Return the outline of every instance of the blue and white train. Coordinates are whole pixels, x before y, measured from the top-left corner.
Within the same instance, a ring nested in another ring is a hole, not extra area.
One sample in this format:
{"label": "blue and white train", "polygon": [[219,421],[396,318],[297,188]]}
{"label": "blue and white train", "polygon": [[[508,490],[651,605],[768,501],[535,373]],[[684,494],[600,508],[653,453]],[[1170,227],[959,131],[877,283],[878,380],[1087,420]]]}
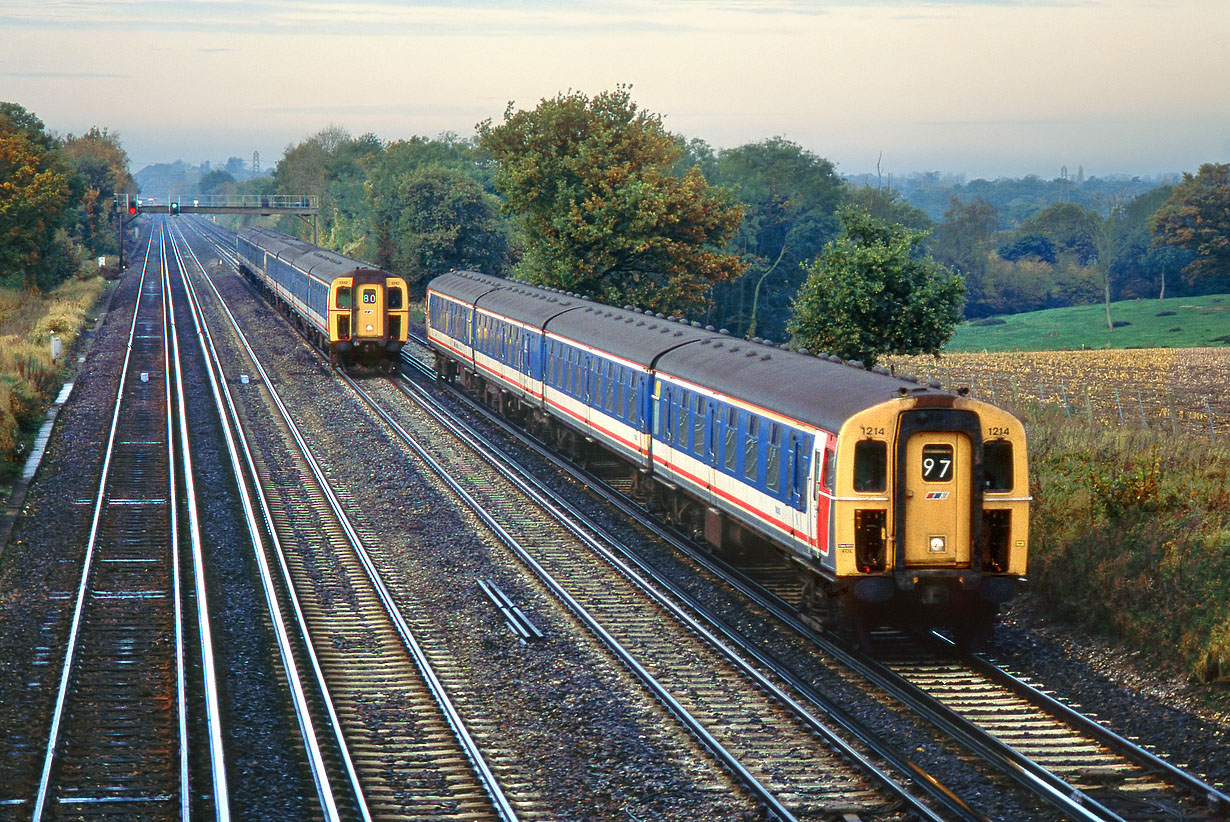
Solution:
{"label": "blue and white train", "polygon": [[427,291],[427,334],[441,379],[459,382],[560,449],[579,457],[595,446],[625,462],[641,492],[651,494],[667,519],[689,528],[719,548],[772,545],[795,561],[806,577],[807,604],[827,613],[848,606],[871,621],[902,616],[912,621],[981,631],[990,624],[999,605],[1013,596],[1026,570],[1029,496],[1023,426],[1014,416],[992,405],[842,362],[743,340],[683,322],[473,272],[453,272],[433,279]]}

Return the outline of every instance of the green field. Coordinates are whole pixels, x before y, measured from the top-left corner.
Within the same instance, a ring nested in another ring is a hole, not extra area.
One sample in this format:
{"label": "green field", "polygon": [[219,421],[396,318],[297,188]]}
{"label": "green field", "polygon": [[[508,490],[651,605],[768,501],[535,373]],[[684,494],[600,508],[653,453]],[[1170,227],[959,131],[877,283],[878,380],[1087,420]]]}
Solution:
{"label": "green field", "polygon": [[1109,332],[1106,326],[1105,309],[1103,304],[1052,309],[999,317],[960,324],[945,352],[989,351],[1028,351],[1085,349],[1191,347],[1230,345],[1230,295],[1206,296],[1112,302],[1111,307],[1112,320],[1121,325]]}

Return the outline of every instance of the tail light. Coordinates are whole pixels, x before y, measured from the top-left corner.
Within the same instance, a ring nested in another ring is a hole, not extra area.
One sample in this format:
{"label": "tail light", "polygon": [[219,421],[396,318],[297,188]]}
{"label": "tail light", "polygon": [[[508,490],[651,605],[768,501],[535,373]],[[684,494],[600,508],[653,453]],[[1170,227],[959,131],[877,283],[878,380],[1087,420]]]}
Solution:
{"label": "tail light", "polygon": [[855,522],[855,546],[857,567],[860,572],[865,573],[885,570],[885,550],[886,510],[867,510],[861,509],[854,512]]}
{"label": "tail light", "polygon": [[983,510],[983,524],[986,543],[986,553],[984,557],[984,570],[999,573],[1005,572],[1009,564],[1009,554],[1011,535],[1011,511],[1007,510]]}

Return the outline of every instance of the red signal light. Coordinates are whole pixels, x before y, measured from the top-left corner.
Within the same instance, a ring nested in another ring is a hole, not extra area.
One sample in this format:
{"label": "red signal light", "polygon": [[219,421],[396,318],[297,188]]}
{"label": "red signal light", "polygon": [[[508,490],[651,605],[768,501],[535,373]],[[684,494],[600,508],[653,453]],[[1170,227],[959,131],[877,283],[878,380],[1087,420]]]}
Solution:
{"label": "red signal light", "polygon": [[130,199],[128,207],[128,211],[129,215],[136,215],[138,212],[138,207],[136,202]]}

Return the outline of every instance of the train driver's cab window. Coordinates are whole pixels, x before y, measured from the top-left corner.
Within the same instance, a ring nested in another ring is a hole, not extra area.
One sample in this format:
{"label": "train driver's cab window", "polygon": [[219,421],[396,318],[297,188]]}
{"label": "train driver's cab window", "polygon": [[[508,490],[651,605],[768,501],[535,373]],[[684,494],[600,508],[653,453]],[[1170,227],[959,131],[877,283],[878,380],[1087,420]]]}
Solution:
{"label": "train driver's cab window", "polygon": [[879,440],[863,440],[855,443],[853,489],[857,492],[880,492],[886,490],[887,464],[887,443]]}
{"label": "train driver's cab window", "polygon": [[984,489],[993,492],[1011,491],[1013,487],[1013,450],[1012,443],[1008,441],[990,441],[984,443]]}
{"label": "train driver's cab window", "polygon": [[352,307],[351,300],[351,288],[347,286],[338,288],[336,295],[336,308],[341,309],[349,309]]}
{"label": "train driver's cab window", "polygon": [[403,302],[403,293],[401,288],[390,286],[387,292],[388,308],[391,310],[397,310],[402,308]]}

